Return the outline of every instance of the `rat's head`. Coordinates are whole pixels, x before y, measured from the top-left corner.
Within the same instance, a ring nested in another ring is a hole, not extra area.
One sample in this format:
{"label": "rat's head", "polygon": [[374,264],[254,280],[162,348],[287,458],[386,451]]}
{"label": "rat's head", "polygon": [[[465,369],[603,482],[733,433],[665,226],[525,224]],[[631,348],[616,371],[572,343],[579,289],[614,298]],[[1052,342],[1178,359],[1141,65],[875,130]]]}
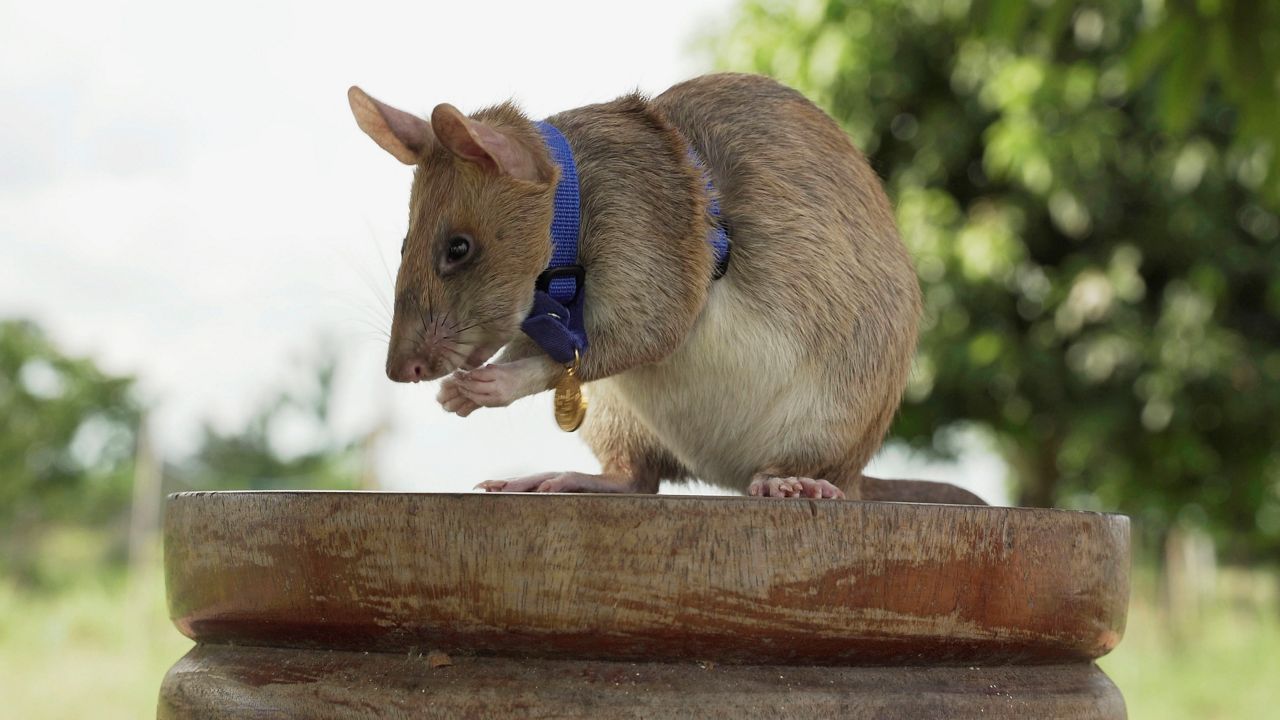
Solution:
{"label": "rat's head", "polygon": [[455,369],[477,367],[514,338],[533,301],[533,283],[552,255],[549,234],[558,169],[551,163],[536,127],[509,103],[466,117],[450,104],[437,105],[429,121],[391,107],[352,87],[347,94],[359,127],[400,162],[416,167],[410,198],[409,224],[396,281],[394,309],[386,369],[391,380],[406,382],[435,379]]}

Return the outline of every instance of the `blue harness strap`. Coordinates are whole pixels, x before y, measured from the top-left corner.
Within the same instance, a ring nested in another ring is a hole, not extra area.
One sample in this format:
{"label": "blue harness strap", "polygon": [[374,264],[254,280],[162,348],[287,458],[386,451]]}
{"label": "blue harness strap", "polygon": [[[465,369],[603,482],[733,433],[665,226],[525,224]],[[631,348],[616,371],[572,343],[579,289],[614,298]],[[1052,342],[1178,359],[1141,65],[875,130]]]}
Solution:
{"label": "blue harness strap", "polygon": [[713,279],[719,279],[727,272],[731,246],[729,235],[722,220],[718,194],[715,189],[711,176],[695,150],[690,146],[689,153],[691,161],[703,176],[709,200],[709,210],[713,223],[708,239],[713,248],[716,264]]}
{"label": "blue harness strap", "polygon": [[[552,157],[560,169],[560,177],[554,195],[554,204],[551,228],[552,256],[550,263],[536,281],[533,306],[521,329],[554,360],[567,365],[589,346],[583,315],[585,274],[578,256],[578,244],[580,229],[580,192],[576,166],[571,149],[560,131],[545,121],[536,123]],[[690,148],[690,159],[705,179],[710,200],[709,211],[714,225],[707,239],[714,249],[716,261],[715,278],[721,278],[727,270],[730,251],[730,238],[722,223],[719,204],[710,175],[694,150]]]}

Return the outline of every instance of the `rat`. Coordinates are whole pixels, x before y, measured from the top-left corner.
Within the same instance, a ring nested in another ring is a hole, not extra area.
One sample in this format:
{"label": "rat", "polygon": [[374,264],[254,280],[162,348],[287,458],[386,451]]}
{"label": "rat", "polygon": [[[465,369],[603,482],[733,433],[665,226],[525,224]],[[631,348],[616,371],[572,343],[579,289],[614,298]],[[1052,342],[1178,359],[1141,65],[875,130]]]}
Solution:
{"label": "rat", "polygon": [[[446,411],[465,417],[480,408],[495,408],[552,388],[571,372],[591,401],[581,430],[603,469],[600,474],[556,471],[479,484],[488,491],[657,493],[660,481],[693,479],[763,497],[890,499],[889,482],[862,477],[897,411],[916,346],[921,297],[917,279],[880,180],[837,123],[797,91],[764,76],[714,73],[683,82],[652,98],[637,93],[555,114],[545,120],[571,149],[580,195],[578,262],[582,269],[582,320],[589,345],[568,364],[554,359],[520,329],[535,303],[535,283],[551,260],[554,196],[565,171],[553,156],[543,130],[508,101],[467,115],[448,103],[437,105],[428,120],[380,102],[354,86],[347,95],[358,126],[382,148],[415,171],[409,198],[409,222],[396,283],[386,374],[398,383],[441,379],[437,399]],[[708,236],[719,226],[727,229],[732,248],[721,276]],[[913,499],[931,499],[925,485],[912,484]]]}

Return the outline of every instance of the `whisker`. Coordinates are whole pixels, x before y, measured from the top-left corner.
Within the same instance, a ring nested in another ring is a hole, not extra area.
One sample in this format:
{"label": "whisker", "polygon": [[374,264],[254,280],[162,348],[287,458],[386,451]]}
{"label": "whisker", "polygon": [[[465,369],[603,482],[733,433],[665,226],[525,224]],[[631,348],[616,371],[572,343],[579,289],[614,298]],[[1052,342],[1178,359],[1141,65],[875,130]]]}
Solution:
{"label": "whisker", "polygon": [[418,340],[417,344],[420,346],[426,343],[431,333],[429,325],[429,318],[433,313],[433,308],[429,306],[425,315],[420,307],[418,310],[418,315],[420,322],[420,327],[418,335]]}
{"label": "whisker", "polygon": [[361,314],[351,319],[356,319],[373,324],[379,327],[390,327],[391,323],[391,318],[383,316],[377,309],[368,305],[355,305],[357,306],[344,308],[357,311]]}
{"label": "whisker", "polygon": [[363,267],[358,264],[354,264],[355,269],[357,274],[360,278],[362,283],[374,296],[380,308],[385,314],[387,320],[389,321],[392,314],[392,309],[386,297],[378,287],[376,282],[366,271]]}
{"label": "whisker", "polygon": [[360,325],[364,328],[380,332],[388,336],[390,335],[384,323],[377,322],[368,317],[360,316],[348,316],[341,321],[347,323]]}
{"label": "whisker", "polygon": [[459,328],[451,330],[451,336],[457,337],[480,326],[476,323],[472,323],[463,328]]}
{"label": "whisker", "polygon": [[376,241],[376,232],[366,216],[364,219],[368,232],[366,236],[373,246],[390,284],[394,287],[394,278],[385,259],[380,247]]}

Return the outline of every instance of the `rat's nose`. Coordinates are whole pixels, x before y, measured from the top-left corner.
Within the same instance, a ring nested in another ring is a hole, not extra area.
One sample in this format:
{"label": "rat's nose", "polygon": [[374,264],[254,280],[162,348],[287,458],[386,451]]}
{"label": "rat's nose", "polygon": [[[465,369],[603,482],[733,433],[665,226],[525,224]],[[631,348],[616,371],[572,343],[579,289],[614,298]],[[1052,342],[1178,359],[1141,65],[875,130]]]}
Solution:
{"label": "rat's nose", "polygon": [[387,369],[388,376],[392,381],[401,382],[417,382],[423,380],[427,375],[427,364],[423,359],[412,357],[404,360],[397,364],[388,364]]}

